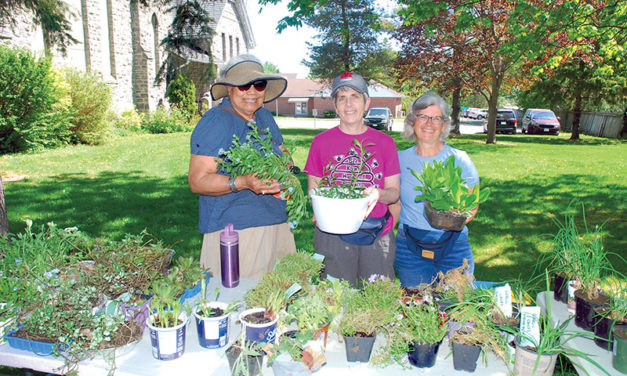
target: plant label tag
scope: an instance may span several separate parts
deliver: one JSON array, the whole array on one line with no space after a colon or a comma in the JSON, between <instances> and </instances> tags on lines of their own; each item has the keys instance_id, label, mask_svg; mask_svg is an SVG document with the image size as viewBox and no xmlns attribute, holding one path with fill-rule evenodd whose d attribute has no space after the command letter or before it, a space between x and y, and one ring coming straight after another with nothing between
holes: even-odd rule
<instances>
[{"instance_id":1,"label":"plant label tag","mask_svg":"<svg viewBox=\"0 0 627 376\"><path fill-rule=\"evenodd\" d=\"M513 312L512 305L512 301L511 288L508 282L506 285L497 287L494 288L495 297L497 305L506 317L512 317Z\"/></svg>"},{"instance_id":2,"label":"plant label tag","mask_svg":"<svg viewBox=\"0 0 627 376\"><path fill-rule=\"evenodd\" d=\"M432 251L424 250L423 248L422 253L422 257L429 259L434 259L434 252Z\"/></svg>"},{"instance_id":3,"label":"plant label tag","mask_svg":"<svg viewBox=\"0 0 627 376\"><path fill-rule=\"evenodd\" d=\"M325 258L325 256L321 254L317 253L314 253L311 257L311 258L320 262L323 262Z\"/></svg>"},{"instance_id":4,"label":"plant label tag","mask_svg":"<svg viewBox=\"0 0 627 376\"><path fill-rule=\"evenodd\" d=\"M334 282L339 282L339 279L328 274L327 273L327 277L326 279L331 282L336 283Z\"/></svg>"},{"instance_id":5,"label":"plant label tag","mask_svg":"<svg viewBox=\"0 0 627 376\"><path fill-rule=\"evenodd\" d=\"M286 291L286 301L289 300L290 297L297 292L302 289L302 286L300 284L296 283L293 284L293 285L289 287Z\"/></svg>"},{"instance_id":6,"label":"plant label tag","mask_svg":"<svg viewBox=\"0 0 627 376\"><path fill-rule=\"evenodd\" d=\"M536 306L524 306L520 308L521 315L520 326L521 339L520 340L520 345L524 347L525 346L536 347L540 340L540 331L539 327L540 311L540 307Z\"/></svg>"},{"instance_id":7,"label":"plant label tag","mask_svg":"<svg viewBox=\"0 0 627 376\"><path fill-rule=\"evenodd\" d=\"M172 330L170 331L163 331L158 333L159 353L162 355L176 354L177 350L177 330Z\"/></svg>"}]
</instances>

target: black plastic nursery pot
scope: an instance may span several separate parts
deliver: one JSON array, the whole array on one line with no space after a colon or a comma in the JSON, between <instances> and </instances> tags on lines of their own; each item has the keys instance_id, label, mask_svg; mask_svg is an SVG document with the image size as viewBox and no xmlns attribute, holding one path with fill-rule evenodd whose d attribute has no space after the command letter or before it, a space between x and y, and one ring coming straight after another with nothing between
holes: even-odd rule
<instances>
[{"instance_id":1,"label":"black plastic nursery pot","mask_svg":"<svg viewBox=\"0 0 627 376\"><path fill-rule=\"evenodd\" d=\"M429 368L434 366L437 358L437 353L440 345L442 341L435 343L431 343L411 344L408 353L408 359L411 365L415 367L422 368Z\"/></svg>"},{"instance_id":2,"label":"black plastic nursery pot","mask_svg":"<svg viewBox=\"0 0 627 376\"><path fill-rule=\"evenodd\" d=\"M239 361L247 363L237 370L237 360L242 350L239 346L232 345L226 349L225 354L229 363L229 367L232 376L254 376L259 374L261 367L263 363L263 355L247 356Z\"/></svg>"},{"instance_id":3,"label":"black plastic nursery pot","mask_svg":"<svg viewBox=\"0 0 627 376\"><path fill-rule=\"evenodd\" d=\"M347 360L349 362L368 362L371 354L372 350L376 337L375 334L371 336L365 336L361 337L355 336L344 336L345 347Z\"/></svg>"},{"instance_id":4,"label":"black plastic nursery pot","mask_svg":"<svg viewBox=\"0 0 627 376\"><path fill-rule=\"evenodd\" d=\"M557 272L554 276L554 299L563 303L568 303L568 283L569 279L565 275Z\"/></svg>"},{"instance_id":5,"label":"black plastic nursery pot","mask_svg":"<svg viewBox=\"0 0 627 376\"><path fill-rule=\"evenodd\" d=\"M596 325L594 325L594 332L595 336L594 341L596 345L606 350L611 351L613 348L613 336L612 331L613 327L622 327L627 328L627 322L623 321L616 321L615 319L608 315L608 309L603 307L597 307L594 309L597 320Z\"/></svg>"},{"instance_id":6,"label":"black plastic nursery pot","mask_svg":"<svg viewBox=\"0 0 627 376\"><path fill-rule=\"evenodd\" d=\"M474 372L477 366L477 362L481 351L481 347L477 346L462 344L453 342L452 346L454 369L463 371Z\"/></svg>"},{"instance_id":7,"label":"black plastic nursery pot","mask_svg":"<svg viewBox=\"0 0 627 376\"><path fill-rule=\"evenodd\" d=\"M615 327L613 330L614 341L613 345L612 358L612 364L615 369L623 373L627 373L627 327Z\"/></svg>"},{"instance_id":8,"label":"black plastic nursery pot","mask_svg":"<svg viewBox=\"0 0 627 376\"><path fill-rule=\"evenodd\" d=\"M597 298L593 300L589 298L587 294L582 290L577 290L575 293L575 301L576 305L575 312L575 324L582 329L590 331L594 331L594 327L600 318L595 315L595 308L609 307L609 298L607 295L599 294Z\"/></svg>"}]
</instances>

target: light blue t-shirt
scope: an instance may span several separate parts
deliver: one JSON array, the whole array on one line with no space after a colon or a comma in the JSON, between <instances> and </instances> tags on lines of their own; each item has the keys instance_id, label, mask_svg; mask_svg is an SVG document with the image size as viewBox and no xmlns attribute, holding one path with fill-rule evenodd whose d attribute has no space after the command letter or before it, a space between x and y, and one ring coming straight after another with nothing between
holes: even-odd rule
<instances>
[{"instance_id":1,"label":"light blue t-shirt","mask_svg":"<svg viewBox=\"0 0 627 376\"><path fill-rule=\"evenodd\" d=\"M462 168L462 176L469 187L472 187L479 183L479 177L477 169L466 152L449 146L445 144L441 152L434 157L422 157L417 154L415 146L399 152L399 159L401 171L401 181L400 198L401 202L400 225L406 224L412 227L437 231L443 231L434 228L430 225L424 213L424 201L415 202L415 197L422 193L414 188L423 185L411 172L410 168L420 175L426 163L430 163L434 161L445 161L449 156L454 155L455 159L455 165ZM468 231L465 226L464 231Z\"/></svg>"}]
</instances>

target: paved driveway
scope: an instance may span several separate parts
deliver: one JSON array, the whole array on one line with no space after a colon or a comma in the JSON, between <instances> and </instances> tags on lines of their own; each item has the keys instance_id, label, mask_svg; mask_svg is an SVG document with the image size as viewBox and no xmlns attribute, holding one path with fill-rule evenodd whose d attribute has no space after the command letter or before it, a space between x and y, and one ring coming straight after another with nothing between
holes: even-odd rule
<instances>
[{"instance_id":1,"label":"paved driveway","mask_svg":"<svg viewBox=\"0 0 627 376\"><path fill-rule=\"evenodd\" d=\"M322 129L327 129L339 124L339 119L300 118L283 117L275 118L280 128L299 128ZM484 121L478 120L472 120L463 118L460 127L461 134L470 134L483 133L483 125ZM398 118L393 119L392 131L400 132L403 128L403 123L404 119Z\"/></svg>"}]
</instances>

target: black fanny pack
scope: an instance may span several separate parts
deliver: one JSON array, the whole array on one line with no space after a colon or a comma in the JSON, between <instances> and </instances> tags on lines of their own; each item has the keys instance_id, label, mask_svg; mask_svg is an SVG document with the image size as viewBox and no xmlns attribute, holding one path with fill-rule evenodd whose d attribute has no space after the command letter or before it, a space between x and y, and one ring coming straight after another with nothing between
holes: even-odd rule
<instances>
[{"instance_id":1,"label":"black fanny pack","mask_svg":"<svg viewBox=\"0 0 627 376\"><path fill-rule=\"evenodd\" d=\"M419 257L423 258L432 259L436 261L453 248L462 231L444 231L444 232L420 229L404 225L404 231L406 236L408 249Z\"/></svg>"},{"instance_id":2,"label":"black fanny pack","mask_svg":"<svg viewBox=\"0 0 627 376\"><path fill-rule=\"evenodd\" d=\"M387 222L391 215L388 209L383 217L367 217L362 223L358 231L354 233L340 235L341 239L349 243L357 245L372 245L376 239L383 231Z\"/></svg>"}]
</instances>

